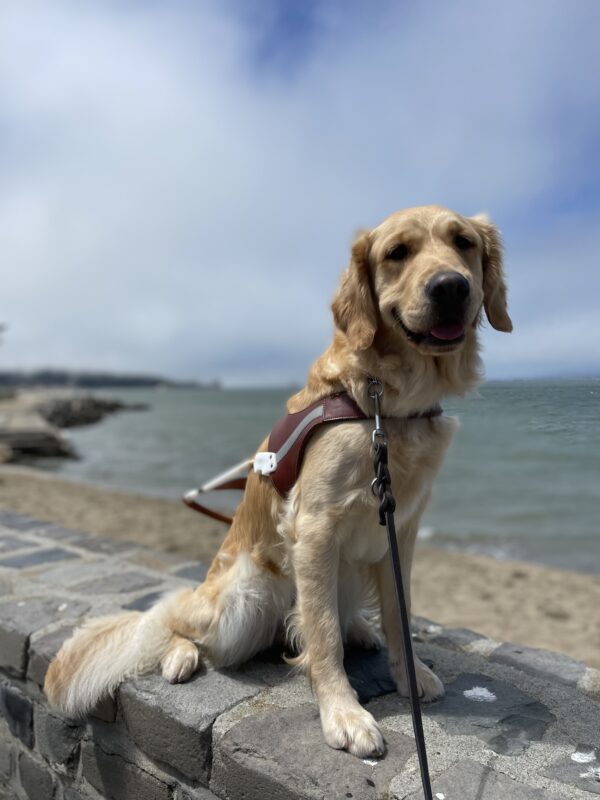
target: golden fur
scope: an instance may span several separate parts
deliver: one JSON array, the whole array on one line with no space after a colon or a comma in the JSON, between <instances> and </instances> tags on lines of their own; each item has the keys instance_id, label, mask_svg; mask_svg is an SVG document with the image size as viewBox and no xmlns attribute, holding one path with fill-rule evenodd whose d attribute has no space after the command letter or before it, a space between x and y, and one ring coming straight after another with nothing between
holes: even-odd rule
<instances>
[{"instance_id":1,"label":"golden fur","mask_svg":"<svg viewBox=\"0 0 600 800\"><path fill-rule=\"evenodd\" d=\"M195 671L200 655L217 667L239 664L270 644L284 623L298 652L295 662L307 670L319 703L326 743L362 757L381 754L385 745L375 720L358 702L343 669L343 641L353 641L373 647L386 635L392 673L402 694L407 690L385 531L378 523L377 504L370 491L372 465L370 449L371 421L332 424L319 429L308 444L299 478L285 501L276 494L268 478L252 473L234 520L202 586L168 596L145 614L125 614L89 622L64 644L49 669L44 688L51 702L70 715L84 714L126 677L160 666L166 679L183 682ZM366 413L373 413L367 393L367 376L376 376L384 383L383 412L388 437L392 483L397 502L396 527L409 607L411 562L420 517L456 426L453 418L405 419L411 413L427 410L446 395L463 395L477 384L481 371L476 332L483 310L496 330L510 331L499 232L485 217L466 218L436 205L396 212L374 230L360 233L332 304L336 332L332 344L310 369L306 386L287 402L291 412L334 392L346 390ZM470 291L464 310L464 341L452 343L411 340L410 331L427 332L435 323L435 309L424 288L431 277L450 269L467 279ZM443 695L442 684L432 671L417 659L418 684L423 699L430 700ZM392 259L389 255L398 244L406 248L406 257Z\"/></svg>"}]
</instances>

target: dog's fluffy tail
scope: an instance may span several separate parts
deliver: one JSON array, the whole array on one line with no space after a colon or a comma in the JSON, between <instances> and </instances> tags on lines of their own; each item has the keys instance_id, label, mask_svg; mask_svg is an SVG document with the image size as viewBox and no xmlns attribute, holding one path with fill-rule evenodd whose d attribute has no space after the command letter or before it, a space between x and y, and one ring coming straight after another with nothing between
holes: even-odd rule
<instances>
[{"instance_id":1,"label":"dog's fluffy tail","mask_svg":"<svg viewBox=\"0 0 600 800\"><path fill-rule=\"evenodd\" d=\"M150 610L144 613L136 612L123 613L91 620L75 631L72 637L64 643L48 670L45 681L44 690L51 704L70 717L80 717L92 710L103 697L114 692L122 681L155 669L162 661L176 635L172 623L172 607L183 599L180 595L189 594L192 590L184 590L165 598Z\"/></svg>"}]
</instances>

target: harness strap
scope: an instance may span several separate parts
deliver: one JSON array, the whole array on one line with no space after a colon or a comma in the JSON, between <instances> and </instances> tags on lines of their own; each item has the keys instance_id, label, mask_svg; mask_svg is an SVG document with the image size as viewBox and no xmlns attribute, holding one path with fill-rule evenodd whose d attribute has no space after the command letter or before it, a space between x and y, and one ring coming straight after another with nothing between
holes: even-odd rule
<instances>
[{"instance_id":1,"label":"harness strap","mask_svg":"<svg viewBox=\"0 0 600 800\"><path fill-rule=\"evenodd\" d=\"M369 419L347 392L339 392L316 401L301 411L289 414L276 423L269 437L267 451L256 453L254 458L246 460L206 482L198 489L189 491L182 499L189 507L216 520L231 524L233 517L209 508L198 502L198 495L210 491L237 489L244 491L248 474L251 469L269 478L281 498L287 496L299 476L303 454L310 437L318 426L327 423ZM431 418L442 414L441 406L437 405L424 412L411 414L405 419Z\"/></svg>"},{"instance_id":2,"label":"harness strap","mask_svg":"<svg viewBox=\"0 0 600 800\"><path fill-rule=\"evenodd\" d=\"M247 472L252 468L253 460L247 459L222 473L202 485L199 489L191 490L184 495L183 502L191 508L215 520L229 524L233 522L233 517L199 503L198 496L203 493L210 491L229 490L245 490L247 479Z\"/></svg>"},{"instance_id":3,"label":"harness strap","mask_svg":"<svg viewBox=\"0 0 600 800\"><path fill-rule=\"evenodd\" d=\"M367 417L352 398L347 393L343 392L318 400L301 411L288 415L276 423L269 437L268 448L273 464L264 469L260 469L261 464L255 462L255 469L270 477L274 487L281 497L285 497L294 485L299 475L302 458L309 438L315 428L324 423L358 420L363 420Z\"/></svg>"}]
</instances>

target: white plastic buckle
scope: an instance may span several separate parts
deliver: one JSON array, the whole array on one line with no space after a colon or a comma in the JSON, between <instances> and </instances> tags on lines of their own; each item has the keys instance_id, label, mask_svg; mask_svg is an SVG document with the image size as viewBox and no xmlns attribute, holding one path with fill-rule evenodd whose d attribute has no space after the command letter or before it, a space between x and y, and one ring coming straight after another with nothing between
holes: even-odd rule
<instances>
[{"instance_id":1,"label":"white plastic buckle","mask_svg":"<svg viewBox=\"0 0 600 800\"><path fill-rule=\"evenodd\" d=\"M257 452L254 458L253 467L254 471L264 475L268 475L276 471L277 467L277 458L276 453L270 452Z\"/></svg>"}]
</instances>

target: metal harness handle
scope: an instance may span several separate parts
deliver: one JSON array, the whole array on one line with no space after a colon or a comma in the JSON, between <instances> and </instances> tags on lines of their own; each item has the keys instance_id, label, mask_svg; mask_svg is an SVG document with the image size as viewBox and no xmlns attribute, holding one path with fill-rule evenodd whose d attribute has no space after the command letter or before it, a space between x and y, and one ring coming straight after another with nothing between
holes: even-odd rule
<instances>
[{"instance_id":1,"label":"metal harness handle","mask_svg":"<svg viewBox=\"0 0 600 800\"><path fill-rule=\"evenodd\" d=\"M388 466L387 436L381 426L381 398L383 394L383 383L378 379L370 378L368 393L374 404L375 428L372 435L375 477L371 485L372 490L380 500L379 511L380 524L386 526L388 538L392 570L401 624L405 668L408 680L413 727L424 795L425 800L433 800L417 683L410 622L405 599L394 519L395 503L391 488L391 481Z\"/></svg>"}]
</instances>

